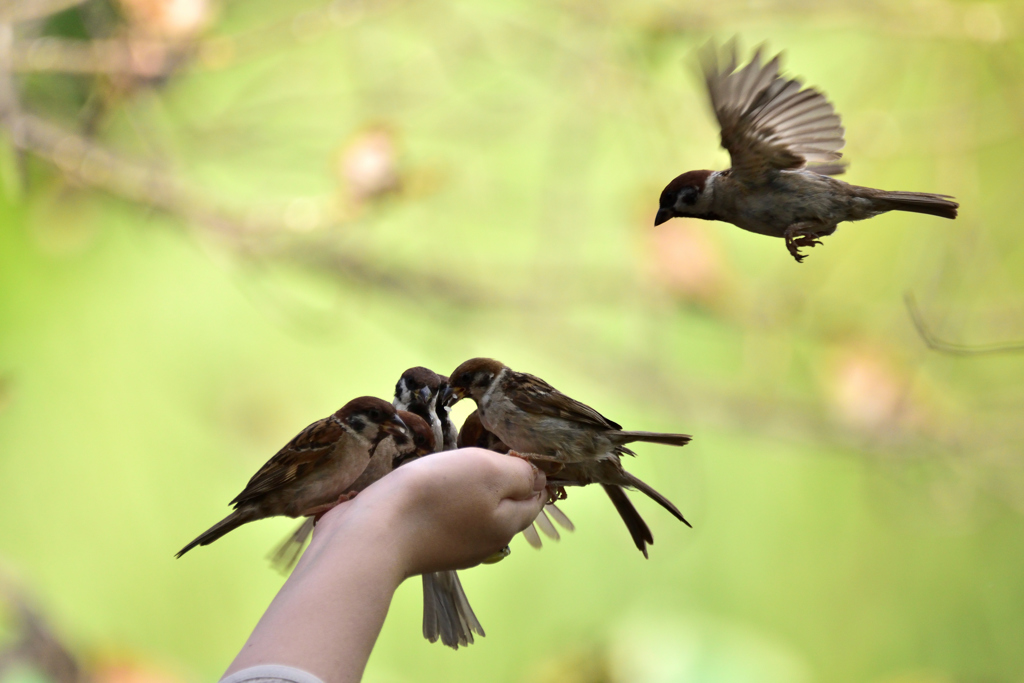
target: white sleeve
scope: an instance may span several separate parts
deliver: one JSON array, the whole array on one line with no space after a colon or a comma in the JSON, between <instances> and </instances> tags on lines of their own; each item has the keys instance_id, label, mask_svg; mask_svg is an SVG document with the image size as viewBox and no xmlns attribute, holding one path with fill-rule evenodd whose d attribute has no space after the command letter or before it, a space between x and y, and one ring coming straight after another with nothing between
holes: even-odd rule
<instances>
[{"instance_id":1,"label":"white sleeve","mask_svg":"<svg viewBox=\"0 0 1024 683\"><path fill-rule=\"evenodd\" d=\"M288 666L280 665L260 665L241 670L221 679L219 683L323 683L318 677L303 670Z\"/></svg>"}]
</instances>

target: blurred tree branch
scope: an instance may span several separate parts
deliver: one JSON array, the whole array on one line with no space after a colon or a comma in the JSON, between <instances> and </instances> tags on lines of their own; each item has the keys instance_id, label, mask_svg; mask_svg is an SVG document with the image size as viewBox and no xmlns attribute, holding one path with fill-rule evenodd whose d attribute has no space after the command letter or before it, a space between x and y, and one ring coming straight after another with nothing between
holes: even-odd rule
<instances>
[{"instance_id":1,"label":"blurred tree branch","mask_svg":"<svg viewBox=\"0 0 1024 683\"><path fill-rule=\"evenodd\" d=\"M25 22L44 18L82 4L87 0L0 0L0 22L7 23Z\"/></svg>"},{"instance_id":2,"label":"blurred tree branch","mask_svg":"<svg viewBox=\"0 0 1024 683\"><path fill-rule=\"evenodd\" d=\"M14 642L0 651L0 680L4 679L8 671L17 666L28 666L36 669L54 683L89 683L92 679L82 668L75 657L56 635L40 612L34 608L20 590L10 586L4 586L1 591L10 608L14 622L12 626L17 636Z\"/></svg>"},{"instance_id":3,"label":"blurred tree branch","mask_svg":"<svg viewBox=\"0 0 1024 683\"><path fill-rule=\"evenodd\" d=\"M1012 353L1024 351L1024 342L1011 342L982 345L967 345L950 342L938 338L928 327L912 293L908 292L903 297L910 317L918 334L930 349L950 354L967 356L1006 353Z\"/></svg>"},{"instance_id":4,"label":"blurred tree branch","mask_svg":"<svg viewBox=\"0 0 1024 683\"><path fill-rule=\"evenodd\" d=\"M435 298L466 306L494 302L494 296L483 296L441 274L379 266L369 257L343 250L327 238L300 238L289 228L282 211L267 217L242 216L197 192L173 174L150 163L131 160L85 136L63 128L20 108L14 74L19 71L48 71L82 74L126 75L150 79L165 77L194 53L195 43L134 37L85 41L46 36L16 41L13 23L42 17L82 4L83 0L0 1L0 90L0 124L7 132L12 146L20 158L26 152L52 165L73 182L176 216L201 230L244 257L288 261L412 299Z\"/></svg>"},{"instance_id":5,"label":"blurred tree branch","mask_svg":"<svg viewBox=\"0 0 1024 683\"><path fill-rule=\"evenodd\" d=\"M91 74L130 75L145 78L155 78L165 76L186 58L182 50L164 41L115 39L83 41L41 36L32 40L15 42L12 48L9 69L19 72L57 72L77 74Z\"/></svg>"}]
</instances>

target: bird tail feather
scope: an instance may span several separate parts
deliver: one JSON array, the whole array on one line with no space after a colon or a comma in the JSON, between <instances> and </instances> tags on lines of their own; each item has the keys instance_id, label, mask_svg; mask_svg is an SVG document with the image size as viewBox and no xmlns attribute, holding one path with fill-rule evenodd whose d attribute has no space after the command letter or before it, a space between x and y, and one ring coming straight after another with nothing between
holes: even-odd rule
<instances>
[{"instance_id":1,"label":"bird tail feather","mask_svg":"<svg viewBox=\"0 0 1024 683\"><path fill-rule=\"evenodd\" d=\"M194 547L207 545L215 541L236 528L255 519L255 512L250 509L243 508L236 510L189 543L175 555L179 558Z\"/></svg>"},{"instance_id":2,"label":"bird tail feather","mask_svg":"<svg viewBox=\"0 0 1024 683\"><path fill-rule=\"evenodd\" d=\"M950 196L927 193L892 191L885 191L873 196L878 208L885 211L892 210L921 213L951 219L957 218L959 204Z\"/></svg>"},{"instance_id":3,"label":"bird tail feather","mask_svg":"<svg viewBox=\"0 0 1024 683\"><path fill-rule=\"evenodd\" d=\"M623 471L629 486L635 488L654 500L685 524L692 528L692 527L675 505L665 497L643 481L628 472Z\"/></svg>"},{"instance_id":4,"label":"bird tail feather","mask_svg":"<svg viewBox=\"0 0 1024 683\"><path fill-rule=\"evenodd\" d=\"M424 603L423 622L423 636L431 642L435 642L440 638L444 645L457 649L459 645L466 646L474 642L473 632L485 637L484 631L470 605L455 571L447 571L422 575Z\"/></svg>"},{"instance_id":5,"label":"bird tail feather","mask_svg":"<svg viewBox=\"0 0 1024 683\"><path fill-rule=\"evenodd\" d=\"M645 442L675 446L683 446L690 442L692 437L685 434L677 434L659 433L640 431L619 431L615 435L622 444L637 442Z\"/></svg>"},{"instance_id":6,"label":"bird tail feather","mask_svg":"<svg viewBox=\"0 0 1024 683\"><path fill-rule=\"evenodd\" d=\"M653 544L653 537L651 531L626 494L622 487L616 485L602 484L603 488L611 500L626 526L635 544L645 557L648 557L647 544Z\"/></svg>"}]
</instances>

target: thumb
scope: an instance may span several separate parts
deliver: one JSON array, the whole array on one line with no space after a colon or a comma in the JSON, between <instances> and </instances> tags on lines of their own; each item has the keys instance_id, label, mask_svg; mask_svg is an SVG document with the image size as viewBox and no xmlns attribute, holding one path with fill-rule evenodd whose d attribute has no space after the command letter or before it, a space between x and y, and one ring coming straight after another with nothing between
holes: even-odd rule
<instances>
[{"instance_id":1,"label":"thumb","mask_svg":"<svg viewBox=\"0 0 1024 683\"><path fill-rule=\"evenodd\" d=\"M544 491L546 486L546 477L544 473L526 460L512 456L501 456L505 459L501 462L505 473L499 492L502 498L523 501L531 500L540 492Z\"/></svg>"},{"instance_id":2,"label":"thumb","mask_svg":"<svg viewBox=\"0 0 1024 683\"><path fill-rule=\"evenodd\" d=\"M499 502L495 512L498 521L507 533L511 536L530 526L540 513L548 499L546 488L546 478L543 472L523 461L532 471L528 481L529 491L525 485L504 498Z\"/></svg>"}]
</instances>

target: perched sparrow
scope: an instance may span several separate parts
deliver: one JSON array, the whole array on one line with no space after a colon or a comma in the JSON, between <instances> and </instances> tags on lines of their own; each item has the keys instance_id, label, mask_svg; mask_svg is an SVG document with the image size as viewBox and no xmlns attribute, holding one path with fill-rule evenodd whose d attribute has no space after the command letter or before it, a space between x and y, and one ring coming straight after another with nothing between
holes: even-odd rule
<instances>
[{"instance_id":1,"label":"perched sparrow","mask_svg":"<svg viewBox=\"0 0 1024 683\"><path fill-rule=\"evenodd\" d=\"M409 431L412 439L400 434L388 435L378 443L371 454L370 463L359 476L344 492L344 497L349 499L399 466L412 459L434 452L433 434L427 423L417 415L401 410L396 412ZM302 549L312 532L316 522L326 510L316 515L308 516L270 555L271 565L285 573L292 568L299 558Z\"/></svg>"},{"instance_id":2,"label":"perched sparrow","mask_svg":"<svg viewBox=\"0 0 1024 683\"><path fill-rule=\"evenodd\" d=\"M478 410L474 410L465 420L459 432L457 442L458 448L471 447L477 447L500 453L508 453L510 448L491 432L486 429L481 422Z\"/></svg>"},{"instance_id":3,"label":"perched sparrow","mask_svg":"<svg viewBox=\"0 0 1024 683\"><path fill-rule=\"evenodd\" d=\"M844 171L839 150L845 145L839 116L821 92L779 75L780 54L762 66L760 47L749 64L738 70L735 42L725 48L721 64L717 47L711 42L702 50L701 61L710 100L721 129L721 144L730 154L732 167L724 171L692 170L673 179L661 193L655 226L677 216L729 222L748 231L785 239L788 250L799 263L805 257L798 249L820 244L819 238L833 233L840 222L862 220L893 210L922 213L954 219L959 205L946 195L912 192L886 191L852 185L830 177Z\"/></svg>"},{"instance_id":4,"label":"perched sparrow","mask_svg":"<svg viewBox=\"0 0 1024 683\"><path fill-rule=\"evenodd\" d=\"M465 420L458 435L457 444L458 448L471 447L477 447L505 454L510 452L510 448L491 432L484 428L480 420L479 411L473 411ZM535 523L522 532L524 537L531 546L538 549L542 547L542 543L536 529L537 526L548 536L554 540L559 540L560 536L558 530L551 522L549 516L555 520L564 528L569 531L574 531L575 527L571 521L557 506L554 502L548 502L536 519ZM553 499L560 495L549 486L549 496ZM564 497L564 491L560 496Z\"/></svg>"},{"instance_id":5,"label":"perched sparrow","mask_svg":"<svg viewBox=\"0 0 1024 683\"><path fill-rule=\"evenodd\" d=\"M420 416L429 424L433 433L436 447L441 450L445 442L442 423L436 410L437 401L441 393L442 378L434 372L424 367L413 367L403 373L396 385L392 404L396 409L411 412Z\"/></svg>"},{"instance_id":6,"label":"perched sparrow","mask_svg":"<svg viewBox=\"0 0 1024 683\"><path fill-rule=\"evenodd\" d=\"M457 448L458 430L451 419L450 410L455 401L448 377L439 376L440 382L435 402L435 411L440 422L443 439L443 450L452 450Z\"/></svg>"},{"instance_id":7,"label":"perched sparrow","mask_svg":"<svg viewBox=\"0 0 1024 683\"><path fill-rule=\"evenodd\" d=\"M544 460L555 465L548 478L549 486L567 486L600 483L612 500L627 526L637 547L647 556L646 544L654 542L651 533L622 490L623 487L639 489L689 526L679 510L662 495L623 469L620 462L621 454L634 454L625 445L634 442L649 442L682 447L692 439L689 435L626 431L591 408L559 392L540 378L524 373L515 372L497 360L476 357L463 363L452 373L452 387L457 399L470 397L477 403L480 424L515 451L542 465Z\"/></svg>"},{"instance_id":8,"label":"perched sparrow","mask_svg":"<svg viewBox=\"0 0 1024 683\"><path fill-rule=\"evenodd\" d=\"M233 512L176 553L178 558L196 545L207 545L241 525L255 520L273 516L303 517L321 514L349 496L346 492L368 467L378 467L372 456L376 446L389 435L406 440L411 439L407 428L390 404L374 397L361 397L351 401L335 413L308 426L271 458L250 480L246 487L231 503L236 508Z\"/></svg>"},{"instance_id":9,"label":"perched sparrow","mask_svg":"<svg viewBox=\"0 0 1024 683\"><path fill-rule=\"evenodd\" d=\"M423 574L422 578L424 603L422 630L424 637L432 643L440 639L443 644L455 649L474 643L473 632L485 636L483 628L472 609L455 571ZM396 385L393 403L395 407L415 413L430 425L434 438L434 452L455 448L456 438L449 417L449 409L452 396L446 379L425 367L414 367L405 371Z\"/></svg>"},{"instance_id":10,"label":"perched sparrow","mask_svg":"<svg viewBox=\"0 0 1024 683\"><path fill-rule=\"evenodd\" d=\"M415 414L402 410L398 410L398 415L406 424L412 434L412 444L396 445L397 451L392 460L393 464L392 469L413 460L435 452L435 444L433 432L427 422Z\"/></svg>"}]
</instances>

